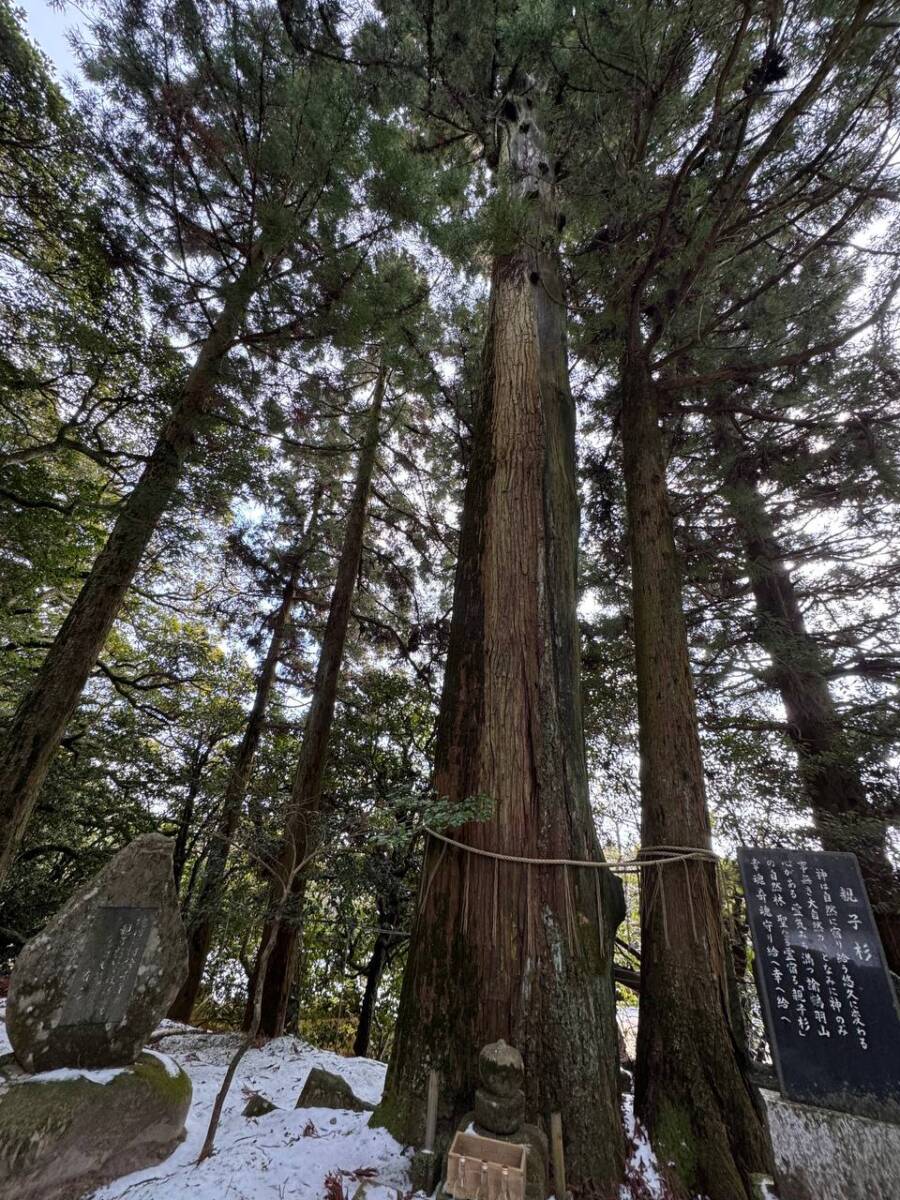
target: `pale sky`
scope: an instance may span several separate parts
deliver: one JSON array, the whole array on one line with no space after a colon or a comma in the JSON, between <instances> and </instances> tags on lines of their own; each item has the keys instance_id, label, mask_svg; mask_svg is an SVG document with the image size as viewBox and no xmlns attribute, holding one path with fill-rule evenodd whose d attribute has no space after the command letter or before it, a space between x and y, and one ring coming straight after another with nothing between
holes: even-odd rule
<instances>
[{"instance_id":1,"label":"pale sky","mask_svg":"<svg viewBox=\"0 0 900 1200\"><path fill-rule=\"evenodd\" d=\"M82 18L76 6L67 3L64 12L57 11L45 0L14 0L15 5L24 9L27 17L27 29L30 36L53 62L61 83L67 74L74 74L76 69L74 59L66 39L67 32L78 24Z\"/></svg>"}]
</instances>

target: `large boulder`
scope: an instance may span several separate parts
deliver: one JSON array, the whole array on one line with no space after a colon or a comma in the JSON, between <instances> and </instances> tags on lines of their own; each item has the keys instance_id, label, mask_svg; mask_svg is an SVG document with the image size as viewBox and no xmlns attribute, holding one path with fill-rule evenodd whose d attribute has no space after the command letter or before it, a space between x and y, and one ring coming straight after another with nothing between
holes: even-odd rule
<instances>
[{"instance_id":1,"label":"large boulder","mask_svg":"<svg viewBox=\"0 0 900 1200\"><path fill-rule=\"evenodd\" d=\"M41 1072L61 1067L102 1068L132 1063L174 998L187 972L187 943L177 903L172 866L173 840L151 833L137 839L117 854L97 876L80 890L21 951L13 969L6 1014L7 1030L16 1058L26 1071Z\"/></svg>"},{"instance_id":2,"label":"large boulder","mask_svg":"<svg viewBox=\"0 0 900 1200\"><path fill-rule=\"evenodd\" d=\"M184 1123L191 1101L191 1081L171 1060L146 1052L132 1066L84 1074L68 1069L31 1077L9 1056L0 1062L0 1199L5 1200L74 1200L99 1186L125 1174L151 1166L167 1158L184 1137Z\"/></svg>"}]
</instances>

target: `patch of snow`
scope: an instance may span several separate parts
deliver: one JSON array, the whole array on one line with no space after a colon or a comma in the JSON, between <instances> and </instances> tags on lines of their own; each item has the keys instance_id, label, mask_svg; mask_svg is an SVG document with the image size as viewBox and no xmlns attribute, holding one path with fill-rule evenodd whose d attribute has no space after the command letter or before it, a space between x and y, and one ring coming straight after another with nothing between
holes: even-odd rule
<instances>
[{"instance_id":1,"label":"patch of snow","mask_svg":"<svg viewBox=\"0 0 900 1200\"><path fill-rule=\"evenodd\" d=\"M318 1108L298 1109L294 1107L309 1071L316 1065L342 1075L360 1097L374 1103L380 1098L386 1067L381 1063L319 1051L292 1037L279 1038L247 1052L240 1064L221 1117L214 1155L198 1167L195 1162L206 1133L212 1105L228 1064L242 1039L240 1034L210 1034L188 1027L182 1029L168 1022L154 1035L153 1051L159 1042L192 1079L193 1099L187 1123L187 1138L165 1162L122 1178L94 1193L94 1200L115 1200L126 1195L132 1200L318 1200L325 1194L324 1179L333 1172L342 1173L346 1193L352 1197L361 1181L367 1181L367 1197L377 1200L409 1191L408 1160L401 1146L384 1130L368 1128L369 1114ZM279 1107L258 1119L246 1119L241 1113L251 1090L263 1094Z\"/></svg>"},{"instance_id":2,"label":"patch of snow","mask_svg":"<svg viewBox=\"0 0 900 1200\"><path fill-rule=\"evenodd\" d=\"M638 1006L618 1004L616 1010L616 1016L619 1030L624 1041L626 1058L631 1062L635 1061L639 1011Z\"/></svg>"},{"instance_id":3,"label":"patch of snow","mask_svg":"<svg viewBox=\"0 0 900 1200\"><path fill-rule=\"evenodd\" d=\"M17 1085L51 1083L70 1080L85 1079L97 1084L106 1085L129 1068L126 1067L96 1069L68 1068L59 1068L43 1072L18 1076L12 1079L11 1083Z\"/></svg>"},{"instance_id":4,"label":"patch of snow","mask_svg":"<svg viewBox=\"0 0 900 1200\"><path fill-rule=\"evenodd\" d=\"M346 1194L353 1196L362 1182L364 1200L393 1200L410 1192L408 1153L384 1130L368 1127L369 1114L319 1108L294 1108L309 1071L316 1065L342 1076L361 1098L375 1104L381 1097L386 1069L383 1063L318 1050L293 1037L279 1038L249 1051L242 1059L223 1111L213 1156L198 1167L195 1162L206 1133L211 1107L230 1060L242 1040L242 1034L212 1033L165 1020L152 1038L148 1051L157 1055L171 1075L177 1072L177 1063L190 1077L194 1091L185 1140L165 1162L122 1178L91 1194L94 1200L202 1200L322 1200L327 1175L340 1174ZM623 1097L623 1120L629 1144L626 1185L620 1190L620 1200L665 1200L667 1192L645 1132L634 1118L631 1096ZM272 1113L251 1120L241 1114L250 1092L259 1092L278 1106ZM4 1025L0 1022L0 1053L9 1048ZM76 1075L102 1075L106 1072L71 1072ZM62 1073L47 1072L45 1079Z\"/></svg>"},{"instance_id":5,"label":"patch of snow","mask_svg":"<svg viewBox=\"0 0 900 1200\"><path fill-rule=\"evenodd\" d=\"M179 1077L181 1072L179 1066L172 1058L167 1055L148 1048L145 1052L159 1060L162 1064L168 1076L175 1078Z\"/></svg>"},{"instance_id":6,"label":"patch of snow","mask_svg":"<svg viewBox=\"0 0 900 1200\"><path fill-rule=\"evenodd\" d=\"M634 1116L632 1095L627 1095L622 1098L623 1121L629 1144L629 1155L626 1167L627 1182L620 1190L620 1200L632 1200L633 1196L645 1196L652 1200L665 1200L667 1193L664 1182L659 1173L657 1161L644 1129Z\"/></svg>"}]
</instances>

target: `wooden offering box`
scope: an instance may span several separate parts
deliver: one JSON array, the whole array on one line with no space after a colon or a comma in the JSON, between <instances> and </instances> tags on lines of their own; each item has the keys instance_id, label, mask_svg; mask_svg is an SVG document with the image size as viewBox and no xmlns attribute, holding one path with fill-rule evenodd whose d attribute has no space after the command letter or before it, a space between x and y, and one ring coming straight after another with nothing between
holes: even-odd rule
<instances>
[{"instance_id":1,"label":"wooden offering box","mask_svg":"<svg viewBox=\"0 0 900 1200\"><path fill-rule=\"evenodd\" d=\"M446 1191L457 1200L524 1200L527 1146L504 1142L470 1133L456 1132L448 1156Z\"/></svg>"}]
</instances>

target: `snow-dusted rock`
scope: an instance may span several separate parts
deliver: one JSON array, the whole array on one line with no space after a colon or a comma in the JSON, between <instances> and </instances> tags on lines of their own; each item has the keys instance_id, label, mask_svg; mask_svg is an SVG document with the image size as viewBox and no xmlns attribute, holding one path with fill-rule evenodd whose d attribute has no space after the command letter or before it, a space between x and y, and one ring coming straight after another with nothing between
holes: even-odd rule
<instances>
[{"instance_id":1,"label":"snow-dusted rock","mask_svg":"<svg viewBox=\"0 0 900 1200\"><path fill-rule=\"evenodd\" d=\"M330 1108L355 1112L373 1111L374 1105L357 1097L352 1088L341 1075L328 1071L316 1065L310 1071L296 1105L299 1108Z\"/></svg>"},{"instance_id":2,"label":"snow-dusted rock","mask_svg":"<svg viewBox=\"0 0 900 1200\"><path fill-rule=\"evenodd\" d=\"M271 1100L257 1092L253 1092L248 1098L247 1102L243 1110L242 1115L248 1118L258 1118L274 1111L277 1107Z\"/></svg>"},{"instance_id":3,"label":"snow-dusted rock","mask_svg":"<svg viewBox=\"0 0 900 1200\"><path fill-rule=\"evenodd\" d=\"M0 1196L24 1200L73 1200L98 1185L125 1174L154 1165L168 1157L185 1136L184 1125L192 1094L190 1079L168 1057L148 1052L128 1067L89 1071L64 1068L38 1074L26 1074L10 1056L0 1067Z\"/></svg>"}]
</instances>

